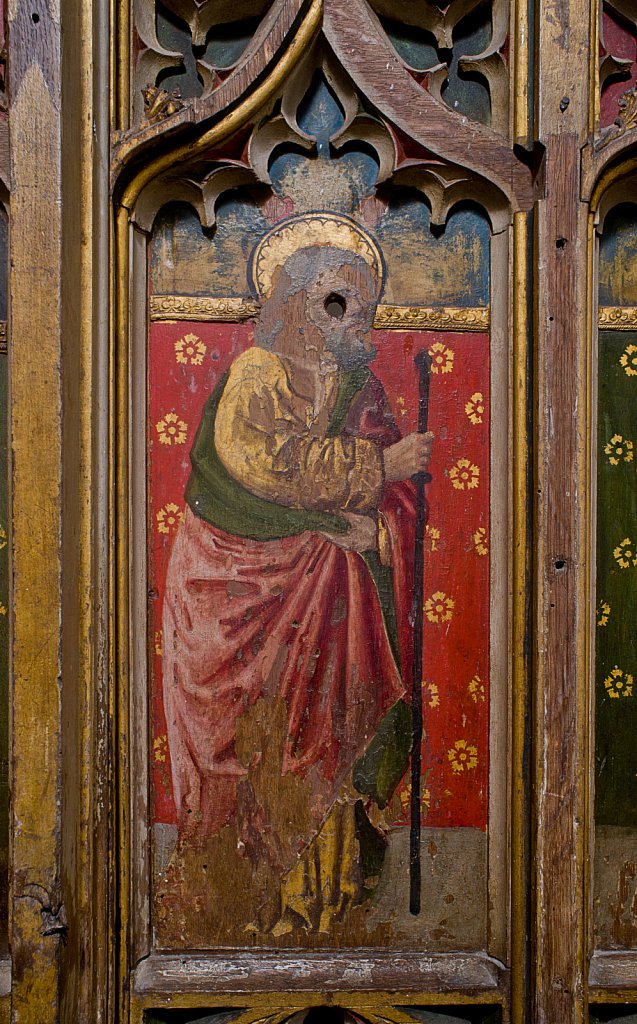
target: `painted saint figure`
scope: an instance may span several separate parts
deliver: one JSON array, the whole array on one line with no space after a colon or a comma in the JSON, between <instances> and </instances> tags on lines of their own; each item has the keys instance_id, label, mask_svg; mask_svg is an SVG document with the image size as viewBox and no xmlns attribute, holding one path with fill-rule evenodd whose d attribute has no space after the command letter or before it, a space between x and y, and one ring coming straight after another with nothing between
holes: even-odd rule
<instances>
[{"instance_id":1,"label":"painted saint figure","mask_svg":"<svg viewBox=\"0 0 637 1024\"><path fill-rule=\"evenodd\" d=\"M375 355L371 332L382 283L382 259L370 234L346 217L313 213L277 224L252 255L252 278L263 305L254 330L254 345L236 359L208 399L191 453L192 470L186 493L187 511L171 552L164 609L164 694L179 831L178 850L231 851L237 864L216 864L216 882L225 870L227 886L241 877L253 884L242 925L263 935L328 932L373 893L381 871L386 840L378 824L378 810L386 806L407 768L411 737L410 713L404 698L410 689L414 503L413 474L428 468L432 435L400 436L382 386L369 367Z\"/></svg>"}]
</instances>

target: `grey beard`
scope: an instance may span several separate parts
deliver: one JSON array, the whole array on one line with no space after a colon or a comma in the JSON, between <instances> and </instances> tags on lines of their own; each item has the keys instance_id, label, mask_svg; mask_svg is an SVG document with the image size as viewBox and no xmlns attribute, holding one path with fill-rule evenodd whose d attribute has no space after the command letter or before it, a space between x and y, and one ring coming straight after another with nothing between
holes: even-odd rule
<instances>
[{"instance_id":1,"label":"grey beard","mask_svg":"<svg viewBox=\"0 0 637 1024\"><path fill-rule=\"evenodd\" d=\"M351 370L369 365L375 358L377 354L377 347L373 347L369 350L357 339L353 341L346 333L340 334L335 333L326 340L325 346L332 354L339 367L344 370Z\"/></svg>"}]
</instances>

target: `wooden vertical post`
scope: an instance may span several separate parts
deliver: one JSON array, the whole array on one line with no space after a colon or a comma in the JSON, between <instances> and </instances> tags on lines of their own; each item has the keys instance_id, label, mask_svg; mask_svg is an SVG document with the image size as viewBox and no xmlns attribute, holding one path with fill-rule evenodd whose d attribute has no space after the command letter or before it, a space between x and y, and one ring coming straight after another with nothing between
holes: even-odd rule
<instances>
[{"instance_id":1,"label":"wooden vertical post","mask_svg":"<svg viewBox=\"0 0 637 1024\"><path fill-rule=\"evenodd\" d=\"M539 22L537 134L546 148L546 198L538 203L535 300L536 336L536 581L537 585L535 663L535 906L535 1021L539 1024L574 1024L586 1018L586 937L585 870L587 734L586 589L587 439L586 435L588 314L587 273L587 209L579 200L580 150L587 136L589 117L589 57L590 11L588 0L548 0L537 8Z\"/></svg>"},{"instance_id":2,"label":"wooden vertical post","mask_svg":"<svg viewBox=\"0 0 637 1024\"><path fill-rule=\"evenodd\" d=\"M11 430L13 669L12 762L12 872L11 889L12 1019L24 1024L45 1024L60 1020L106 1020L107 872L108 787L107 750L99 707L106 707L105 676L100 659L103 641L105 539L106 475L104 471L108 271L108 98L104 87L108 5L102 1L9 0L10 49L11 226L10 320L17 337L10 356Z\"/></svg>"},{"instance_id":3,"label":"wooden vertical post","mask_svg":"<svg viewBox=\"0 0 637 1024\"><path fill-rule=\"evenodd\" d=\"M60 1019L104 1022L108 1019L108 975L112 879L109 873L110 791L108 721L108 677L106 669L107 610L108 404L109 241L108 136L109 119L108 70L109 6L106 0L75 0L61 5L63 49L62 60L62 505L62 705L61 883L68 930L61 953Z\"/></svg>"},{"instance_id":4,"label":"wooden vertical post","mask_svg":"<svg viewBox=\"0 0 637 1024\"><path fill-rule=\"evenodd\" d=\"M12 957L12 1020L47 1023L58 1019L59 952L64 924L59 868L61 754L60 745L61 683L60 621L61 617L61 314L61 95L60 62L61 34L59 3L9 1L11 56L9 79L12 186L10 244L11 260L10 313L15 339L10 356L11 431L13 666L11 949Z\"/></svg>"}]
</instances>

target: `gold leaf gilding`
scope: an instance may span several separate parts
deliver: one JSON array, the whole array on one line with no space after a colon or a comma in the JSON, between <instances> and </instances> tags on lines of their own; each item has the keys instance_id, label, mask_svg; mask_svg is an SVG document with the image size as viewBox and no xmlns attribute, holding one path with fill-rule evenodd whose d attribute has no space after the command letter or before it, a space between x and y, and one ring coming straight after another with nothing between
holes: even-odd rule
<instances>
[{"instance_id":1,"label":"gold leaf gilding","mask_svg":"<svg viewBox=\"0 0 637 1024\"><path fill-rule=\"evenodd\" d=\"M478 331L483 332L489 330L490 320L489 307L423 307L388 305L381 304L377 307L374 325L375 329L398 330ZM260 304L252 299L237 297L218 298L199 296L157 294L150 297L150 316L152 321L242 322L256 318L260 309Z\"/></svg>"}]
</instances>

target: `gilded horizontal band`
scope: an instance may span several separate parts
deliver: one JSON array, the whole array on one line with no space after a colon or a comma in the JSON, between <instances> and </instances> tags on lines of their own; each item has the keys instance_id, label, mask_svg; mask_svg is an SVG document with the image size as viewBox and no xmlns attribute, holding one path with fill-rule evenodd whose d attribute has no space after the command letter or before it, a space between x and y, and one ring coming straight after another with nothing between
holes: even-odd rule
<instances>
[{"instance_id":1,"label":"gilded horizontal band","mask_svg":"<svg viewBox=\"0 0 637 1024\"><path fill-rule=\"evenodd\" d=\"M486 331L489 327L489 307L431 307L378 305L374 326L378 329L394 329L466 331ZM204 322L240 322L252 319L259 313L259 303L239 297L221 298L200 297L177 295L153 295L150 300L150 315L152 321L188 320Z\"/></svg>"},{"instance_id":2,"label":"gilded horizontal band","mask_svg":"<svg viewBox=\"0 0 637 1024\"><path fill-rule=\"evenodd\" d=\"M598 328L608 330L616 330L637 331L637 307L614 307L604 306L599 308L598 315Z\"/></svg>"},{"instance_id":3,"label":"gilded horizontal band","mask_svg":"<svg viewBox=\"0 0 637 1024\"><path fill-rule=\"evenodd\" d=\"M150 299L150 316L152 321L183 320L222 322L234 322L252 319L258 314L260 307L258 303L240 297L216 298L175 295L153 295Z\"/></svg>"},{"instance_id":4,"label":"gilded horizontal band","mask_svg":"<svg viewBox=\"0 0 637 1024\"><path fill-rule=\"evenodd\" d=\"M429 307L378 305L374 325L378 329L405 329L463 331L483 331L488 330L490 322L489 307Z\"/></svg>"}]
</instances>

